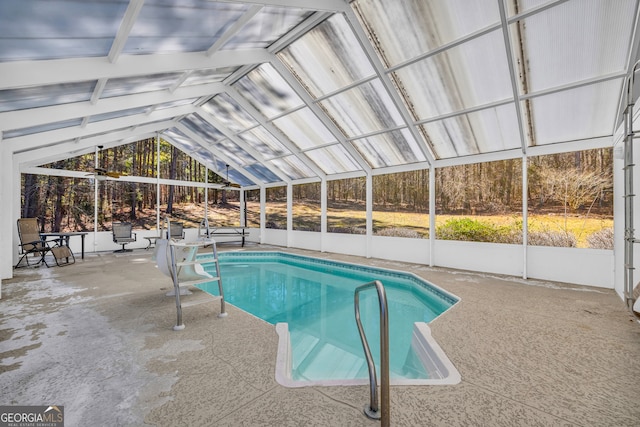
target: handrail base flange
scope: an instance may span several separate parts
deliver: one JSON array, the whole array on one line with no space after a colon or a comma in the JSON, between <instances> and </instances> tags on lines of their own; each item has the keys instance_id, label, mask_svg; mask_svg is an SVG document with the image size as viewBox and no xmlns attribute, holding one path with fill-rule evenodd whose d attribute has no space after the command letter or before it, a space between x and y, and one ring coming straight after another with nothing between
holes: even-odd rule
<instances>
[{"instance_id":1,"label":"handrail base flange","mask_svg":"<svg viewBox=\"0 0 640 427\"><path fill-rule=\"evenodd\" d=\"M370 405L365 405L364 408L364 414L369 418L375 420L380 420L381 418L381 413L378 409L378 411L373 411L375 410L371 409Z\"/></svg>"}]
</instances>

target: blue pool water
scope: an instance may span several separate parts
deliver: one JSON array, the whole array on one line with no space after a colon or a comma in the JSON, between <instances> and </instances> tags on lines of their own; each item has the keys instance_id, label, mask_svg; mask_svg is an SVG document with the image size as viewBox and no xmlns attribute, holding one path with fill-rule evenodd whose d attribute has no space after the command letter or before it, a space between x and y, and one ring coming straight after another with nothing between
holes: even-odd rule
<instances>
[{"instance_id":1,"label":"blue pool water","mask_svg":"<svg viewBox=\"0 0 640 427\"><path fill-rule=\"evenodd\" d=\"M391 377L418 379L429 377L411 347L414 322L429 322L457 302L456 297L409 273L394 271L276 252L226 252L219 255L221 273L226 301L274 325L280 322L287 322L291 340L292 367L291 378L302 381L369 378L354 315L354 291L357 286L375 280L380 280L385 287L389 309L390 359ZM374 288L360 294L361 319L376 363L379 357L379 305L376 292ZM217 294L217 284L213 282L198 286L207 292ZM204 266L207 271L214 272L213 264Z\"/></svg>"}]
</instances>

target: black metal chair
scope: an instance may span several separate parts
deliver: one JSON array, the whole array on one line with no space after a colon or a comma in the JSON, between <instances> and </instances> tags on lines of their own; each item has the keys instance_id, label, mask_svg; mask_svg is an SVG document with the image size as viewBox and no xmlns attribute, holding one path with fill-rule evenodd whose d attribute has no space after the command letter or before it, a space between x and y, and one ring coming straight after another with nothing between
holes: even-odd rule
<instances>
[{"instance_id":1,"label":"black metal chair","mask_svg":"<svg viewBox=\"0 0 640 427\"><path fill-rule=\"evenodd\" d=\"M170 222L168 234L167 238L172 239L180 240L185 238L184 227L183 223L181 222Z\"/></svg>"},{"instance_id":2,"label":"black metal chair","mask_svg":"<svg viewBox=\"0 0 640 427\"><path fill-rule=\"evenodd\" d=\"M136 241L136 233L132 233L132 224L128 222L119 222L112 224L113 241L118 244L122 245L122 249L116 250L113 252L129 252L133 249L125 249L125 245Z\"/></svg>"}]
</instances>

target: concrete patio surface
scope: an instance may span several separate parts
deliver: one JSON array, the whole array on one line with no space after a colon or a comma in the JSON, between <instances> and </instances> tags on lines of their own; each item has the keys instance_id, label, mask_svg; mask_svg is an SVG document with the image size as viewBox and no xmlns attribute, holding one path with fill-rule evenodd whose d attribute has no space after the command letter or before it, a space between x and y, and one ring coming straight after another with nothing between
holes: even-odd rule
<instances>
[{"instance_id":1,"label":"concrete patio surface","mask_svg":"<svg viewBox=\"0 0 640 427\"><path fill-rule=\"evenodd\" d=\"M184 307L184 331L171 330L176 321L175 300L164 295L172 286L170 279L158 271L149 251L137 250L123 254L104 253L90 254L72 266L15 270L15 278L3 281L0 308L0 405L64 405L66 426L375 426L380 424L365 417L362 410L369 398L368 386L286 388L275 382L277 336L274 326L227 304L228 318L218 318L219 302ZM391 386L391 425L402 426L640 426L640 328L613 290L442 269L405 263L255 245L247 250L277 250L413 272L462 298L462 302L430 324L433 336L462 375L461 384L446 386ZM198 289L183 302L205 296Z\"/></svg>"}]
</instances>

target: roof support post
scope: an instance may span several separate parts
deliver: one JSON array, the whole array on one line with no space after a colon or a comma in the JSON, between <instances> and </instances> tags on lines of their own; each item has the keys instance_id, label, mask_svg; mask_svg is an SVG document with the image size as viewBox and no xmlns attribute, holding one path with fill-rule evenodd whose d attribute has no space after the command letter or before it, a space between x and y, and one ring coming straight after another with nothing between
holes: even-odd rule
<instances>
[{"instance_id":1,"label":"roof support post","mask_svg":"<svg viewBox=\"0 0 640 427\"><path fill-rule=\"evenodd\" d=\"M2 170L2 180L0 180L0 197L5 205L5 209L0 210L0 280L13 277L13 271L12 267L13 263L17 261L17 252L11 248L17 248L18 241L17 230L13 230L15 222L19 216L20 178L17 165L14 165L13 155L7 144L0 144L0 170ZM2 140L2 136L0 132L0 143Z\"/></svg>"},{"instance_id":2,"label":"roof support post","mask_svg":"<svg viewBox=\"0 0 640 427\"><path fill-rule=\"evenodd\" d=\"M99 181L97 178L97 170L94 179L94 228L93 233L94 237L93 248L93 252L95 253L97 252L98 238L98 221L99 189ZM99 149L97 145L94 150L94 167L97 169L99 166Z\"/></svg>"},{"instance_id":3,"label":"roof support post","mask_svg":"<svg viewBox=\"0 0 640 427\"><path fill-rule=\"evenodd\" d=\"M523 269L522 278L527 280L528 276L527 269L528 261L527 263L528 253L528 199L526 195L528 194L528 158L525 152L522 157L522 227L523 261Z\"/></svg>"},{"instance_id":4,"label":"roof support post","mask_svg":"<svg viewBox=\"0 0 640 427\"><path fill-rule=\"evenodd\" d=\"M287 201L286 205L287 211L287 247L293 247L292 240L292 236L293 224L292 220L293 216L293 186L291 182L289 182L286 187L287 195Z\"/></svg>"},{"instance_id":5,"label":"roof support post","mask_svg":"<svg viewBox=\"0 0 640 427\"><path fill-rule=\"evenodd\" d=\"M208 179L208 174L209 168L205 166L205 176L204 197L204 217L207 221L206 223L208 223L208 191L209 190L208 185L209 184ZM242 217L242 208L240 211Z\"/></svg>"},{"instance_id":6,"label":"roof support post","mask_svg":"<svg viewBox=\"0 0 640 427\"><path fill-rule=\"evenodd\" d=\"M436 228L435 222L436 208L436 168L433 166L429 168L429 264L431 267L435 266L434 254L435 250Z\"/></svg>"},{"instance_id":7,"label":"roof support post","mask_svg":"<svg viewBox=\"0 0 640 427\"><path fill-rule=\"evenodd\" d=\"M261 185L260 190L260 244L264 244L265 240L266 220L266 187Z\"/></svg>"},{"instance_id":8,"label":"roof support post","mask_svg":"<svg viewBox=\"0 0 640 427\"><path fill-rule=\"evenodd\" d=\"M239 191L240 207L240 226L245 227L247 227L246 208L247 210L246 197L246 192L242 187ZM208 193L208 189L207 187L207 191Z\"/></svg>"},{"instance_id":9,"label":"roof support post","mask_svg":"<svg viewBox=\"0 0 640 427\"><path fill-rule=\"evenodd\" d=\"M160 204L161 200L160 197L161 193L160 180L160 168L161 164L160 149L160 138L159 133L156 133L156 230L160 236Z\"/></svg>"},{"instance_id":10,"label":"roof support post","mask_svg":"<svg viewBox=\"0 0 640 427\"><path fill-rule=\"evenodd\" d=\"M320 251L325 253L325 244L327 232L327 180L324 178L322 178L321 183L321 193L320 197L321 207L321 236Z\"/></svg>"},{"instance_id":11,"label":"roof support post","mask_svg":"<svg viewBox=\"0 0 640 427\"><path fill-rule=\"evenodd\" d=\"M365 186L366 199L366 258L372 258L372 246L373 242L372 238L373 234L373 220L372 216L373 206L373 189L372 176L370 173L366 175L366 188Z\"/></svg>"}]
</instances>

